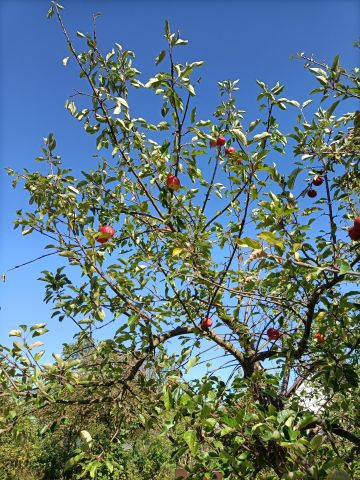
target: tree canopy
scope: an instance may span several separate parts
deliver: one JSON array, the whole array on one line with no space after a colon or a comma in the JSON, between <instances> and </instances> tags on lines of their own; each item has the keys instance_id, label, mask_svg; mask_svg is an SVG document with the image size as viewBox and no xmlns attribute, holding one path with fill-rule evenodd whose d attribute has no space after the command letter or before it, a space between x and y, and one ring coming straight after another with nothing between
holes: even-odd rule
<instances>
[{"instance_id":1,"label":"tree canopy","mask_svg":"<svg viewBox=\"0 0 360 480\"><path fill-rule=\"evenodd\" d=\"M78 330L71 345L65 345L62 355L54 355L53 362L43 363L42 335L51 327L42 323L11 330L12 346L0 345L1 412L0 427L5 435L37 435L50 451L56 444L62 452L42 462L55 468L51 478L173 478L175 465L183 465L193 479L213 478L217 471L226 479L351 479L360 474L357 458L360 445L357 404L358 386L360 224L359 191L360 113L356 109L360 95L359 68L345 68L337 55L328 65L302 52L296 56L314 78L313 99L302 102L284 97L285 84L258 82L259 117L250 119L236 102L237 80L219 82L219 96L212 120L197 118L196 99L202 62L177 63L177 51L188 43L165 22L165 46L156 59L157 72L145 83L140 81L134 53L117 44L106 54L99 51L94 18L94 33L77 33L85 48L78 51L60 16L63 7L53 1L47 16L57 18L70 52L63 62L76 61L85 88L65 103L70 115L83 125L97 152L95 161L76 173L61 156L53 133L45 138L37 170L9 171L15 187L19 182L28 192L28 205L18 212L15 224L25 234L43 235L49 239L46 255L57 255L64 263L54 271L44 270L40 279L45 284L45 302L53 304L53 319L77 324ZM152 92L158 99L159 111L150 120L131 116L131 99L140 89ZM293 125L281 126L282 110L293 111ZM106 326L114 326L112 337L100 340L99 333Z\"/></svg>"}]
</instances>

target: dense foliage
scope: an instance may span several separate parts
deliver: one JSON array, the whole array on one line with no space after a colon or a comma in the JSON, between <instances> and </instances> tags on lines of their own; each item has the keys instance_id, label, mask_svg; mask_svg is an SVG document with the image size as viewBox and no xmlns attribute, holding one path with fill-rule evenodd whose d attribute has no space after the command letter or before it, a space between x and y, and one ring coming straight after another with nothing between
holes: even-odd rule
<instances>
[{"instance_id":1,"label":"dense foliage","mask_svg":"<svg viewBox=\"0 0 360 480\"><path fill-rule=\"evenodd\" d=\"M237 80L219 82L220 99L212 120L199 120L194 103L201 61L177 64L176 51L187 43L165 23L166 48L156 58L156 65L168 64L144 84L134 66L134 53L117 44L105 56L98 48L96 34L76 33L86 47L79 52L66 30L59 5L53 2L47 16L57 16L71 55L62 62L75 61L87 87L65 104L69 112L95 140L98 159L89 167L73 172L59 156L53 133L46 137L37 171L7 169L15 186L19 181L29 193L29 207L17 213L16 225L24 234L40 234L49 238L48 252L63 259L62 267L42 272L46 302L54 304L53 318L79 326L73 342L50 363L42 363L41 336L51 328L42 323L10 331L16 341L0 347L1 415L0 478L9 479L26 469L38 478L156 479L173 478L175 465L184 465L194 479L212 478L219 471L225 479L347 479L359 477L360 431L357 423L359 319L360 242L359 189L360 115L356 108L360 95L359 69L345 70L337 56L330 66L302 53L297 54L316 82L312 100L301 102L283 97L284 85L258 82L259 118L249 119L236 103ZM132 117L129 101L140 90L151 91L159 99L159 112L150 120ZM284 131L279 122L288 108L293 114L293 126ZM99 334L105 326L114 332L104 341Z\"/></svg>"}]
</instances>

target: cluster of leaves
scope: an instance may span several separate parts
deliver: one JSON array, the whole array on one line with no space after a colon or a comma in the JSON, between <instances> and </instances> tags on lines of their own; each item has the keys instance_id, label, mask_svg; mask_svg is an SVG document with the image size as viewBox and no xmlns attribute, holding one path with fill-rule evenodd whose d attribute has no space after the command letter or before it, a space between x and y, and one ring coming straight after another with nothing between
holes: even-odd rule
<instances>
[{"instance_id":1,"label":"cluster of leaves","mask_svg":"<svg viewBox=\"0 0 360 480\"><path fill-rule=\"evenodd\" d=\"M137 378L140 385L131 387L131 394L134 399L129 405L123 405L120 398L116 401L109 402L106 398L96 399L87 378L77 383L77 391L69 381L60 398L54 401L31 407L17 395L12 402L7 398L0 405L1 422L4 428L1 433L0 448L1 480L49 479L58 480L89 478L127 480L169 478L176 468L171 456L172 450L170 441L166 438L159 442L162 425L152 414L153 408L160 412L161 398L160 379L150 370L143 369ZM57 361L67 363L62 359L69 358L84 362L90 371L97 356L91 345L79 348L79 344L65 345L62 357L58 356ZM92 371L93 384L106 376L98 364ZM53 373L52 379L55 387L58 378L51 364L46 365ZM117 387L113 384L111 393L118 393ZM88 396L89 401L84 401L84 397Z\"/></svg>"},{"instance_id":2,"label":"cluster of leaves","mask_svg":"<svg viewBox=\"0 0 360 480\"><path fill-rule=\"evenodd\" d=\"M139 417L146 409L145 428L148 432L159 413L163 421L163 437L170 439L174 459L188 468L194 479L210 478L216 470L226 478L344 478L360 467L353 460L360 443L355 424L355 400L358 387L357 326L360 245L349 240L346 229L359 214L359 191L360 113L352 108L360 97L359 69L345 70L337 56L330 66L300 52L299 56L320 85L312 93L320 99L317 109L309 99L303 103L281 96L285 87L278 82L272 87L258 80L260 118L250 119L236 105L237 80L219 82L221 100L211 121L199 119L194 103L196 74L203 62L175 63L176 50L187 43L165 23L166 48L156 57L156 66L168 61L169 67L143 83L134 64L134 53L117 44L104 56L98 48L96 34L76 33L87 49L78 53L62 21L61 6L53 2L48 14L58 16L70 53L89 89L77 93L77 100L65 103L68 111L96 141L98 165L77 174L63 165L53 133L44 139L38 172L8 170L15 186L21 180L29 194L29 210L18 212L15 224L25 235L36 232L51 238L50 254L64 258L64 265L55 271L44 270L45 301L54 304L53 318L70 320L77 325L76 343L79 354L54 355L54 363L41 363L41 342L36 338L48 331L43 323L13 331L13 346L1 346L1 381L11 404L19 404L22 414L52 405L76 405L83 409L104 404L115 427L114 440L132 433L125 420L130 414ZM128 93L139 90L152 91L160 100L160 117L152 122L131 116ZM81 451L70 466L82 469L80 475L103 479L102 464L89 445L89 452ZM321 394L321 409L305 405L303 388L316 388ZM295 112L293 131L284 134L279 122L288 106ZM99 225L112 225L117 233L105 243L97 244ZM318 200L309 201L307 195L315 175L322 177ZM208 148L221 135L234 149L230 156L223 148ZM168 175L178 176L182 188L175 192L166 186ZM163 404L153 391L159 375L164 383ZM109 340L97 341L98 330L114 327ZM282 333L277 340L269 339L266 333L270 326ZM200 380L188 381L187 372L196 366ZM202 318L213 319L214 329L201 328ZM20 413L6 414L2 422L14 422ZM150 397L152 409L136 398ZM321 344L314 339L315 333L323 335ZM113 455L111 445L103 449Z\"/></svg>"}]
</instances>

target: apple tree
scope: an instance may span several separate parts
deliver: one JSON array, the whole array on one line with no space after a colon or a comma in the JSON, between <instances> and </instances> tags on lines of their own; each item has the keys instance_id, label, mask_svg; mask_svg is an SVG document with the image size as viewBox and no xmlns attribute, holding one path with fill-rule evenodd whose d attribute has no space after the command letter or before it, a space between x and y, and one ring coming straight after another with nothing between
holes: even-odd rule
<instances>
[{"instance_id":1,"label":"apple tree","mask_svg":"<svg viewBox=\"0 0 360 480\"><path fill-rule=\"evenodd\" d=\"M43 235L49 240L47 254L59 257L60 268L42 271L46 302L54 304L53 319L78 325L73 353L55 356L53 363L42 363L41 336L51 325L39 324L12 330L13 346L1 346L1 380L10 407L1 421L16 427L18 417L46 408L66 417L69 406L107 407L113 427L113 441L131 442L131 430L126 420L130 411L148 431L161 423L162 435L171 441L175 461L186 468L194 479L212 478L216 470L229 479L351 478L360 472L356 458L360 445L360 433L356 423L356 402L359 391L357 362L360 259L359 160L360 144L360 113L356 108L360 95L359 69L345 69L338 56L329 65L303 53L297 55L314 79L313 99L302 102L284 97L284 84L258 81L259 117L249 119L236 100L237 81L219 81L219 95L212 119L198 119L196 104L201 61L177 62L177 51L188 43L165 24L165 46L155 61L157 72L145 82L134 64L134 53L118 44L106 55L99 50L96 33L77 33L79 40L73 41L62 20L62 6L53 2L47 16L57 18L69 50L69 62L76 62L85 88L66 102L66 109L93 139L97 154L93 163L71 171L68 162L60 157L54 134L45 137L37 171L8 169L14 184L21 183L29 194L29 207L18 212L15 224L25 234ZM91 431L81 434L86 448L69 460L68 468L80 466L81 478L96 478L104 468L113 471L111 452L92 442ZM141 89L156 96L159 110L150 120L132 116L130 102ZM284 130L280 123L286 109L294 122ZM104 326L113 333L106 339L99 337ZM137 402L148 395L149 401Z\"/></svg>"}]
</instances>

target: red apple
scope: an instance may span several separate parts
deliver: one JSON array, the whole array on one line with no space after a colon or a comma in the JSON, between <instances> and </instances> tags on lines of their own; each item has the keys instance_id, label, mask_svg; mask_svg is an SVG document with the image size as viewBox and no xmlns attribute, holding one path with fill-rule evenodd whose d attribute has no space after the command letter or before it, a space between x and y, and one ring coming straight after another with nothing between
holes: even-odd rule
<instances>
[{"instance_id":1,"label":"red apple","mask_svg":"<svg viewBox=\"0 0 360 480\"><path fill-rule=\"evenodd\" d=\"M225 137L221 136L220 135L217 139L217 143L216 141L217 146L221 147L225 145L226 144L226 140Z\"/></svg>"},{"instance_id":2,"label":"red apple","mask_svg":"<svg viewBox=\"0 0 360 480\"><path fill-rule=\"evenodd\" d=\"M307 195L311 198L313 198L317 196L317 194L316 190L310 189L309 189L307 193Z\"/></svg>"},{"instance_id":3,"label":"red apple","mask_svg":"<svg viewBox=\"0 0 360 480\"><path fill-rule=\"evenodd\" d=\"M325 335L324 335L320 333L316 333L314 336L314 340L319 343L324 343L326 339Z\"/></svg>"},{"instance_id":4,"label":"red apple","mask_svg":"<svg viewBox=\"0 0 360 480\"><path fill-rule=\"evenodd\" d=\"M236 153L236 149L234 147L230 146L226 148L225 149L225 155L231 156L235 154Z\"/></svg>"},{"instance_id":5,"label":"red apple","mask_svg":"<svg viewBox=\"0 0 360 480\"><path fill-rule=\"evenodd\" d=\"M267 335L270 340L275 340L279 339L282 335L279 331L278 329L274 328L269 328L267 331Z\"/></svg>"},{"instance_id":6,"label":"red apple","mask_svg":"<svg viewBox=\"0 0 360 480\"><path fill-rule=\"evenodd\" d=\"M313 178L313 182L312 182L314 186L318 186L322 185L323 181L324 183L324 178L322 177L323 176L317 175Z\"/></svg>"},{"instance_id":7,"label":"red apple","mask_svg":"<svg viewBox=\"0 0 360 480\"><path fill-rule=\"evenodd\" d=\"M98 230L100 233L101 234L97 237L97 241L100 243L104 243L108 241L108 239L112 238L114 236L115 232L114 228L111 226L100 226Z\"/></svg>"},{"instance_id":8,"label":"red apple","mask_svg":"<svg viewBox=\"0 0 360 480\"><path fill-rule=\"evenodd\" d=\"M355 218L354 223L354 228L359 231L360 231L360 216L359 216Z\"/></svg>"},{"instance_id":9,"label":"red apple","mask_svg":"<svg viewBox=\"0 0 360 480\"><path fill-rule=\"evenodd\" d=\"M209 329L212 325L213 323L211 318L207 317L201 321L201 328L205 330Z\"/></svg>"},{"instance_id":10,"label":"red apple","mask_svg":"<svg viewBox=\"0 0 360 480\"><path fill-rule=\"evenodd\" d=\"M215 140L210 140L210 147L212 147L212 148L217 146L217 141Z\"/></svg>"},{"instance_id":11,"label":"red apple","mask_svg":"<svg viewBox=\"0 0 360 480\"><path fill-rule=\"evenodd\" d=\"M354 226L349 228L348 231L349 237L353 240L355 241L360 240L360 230L357 230L355 226L354 224Z\"/></svg>"},{"instance_id":12,"label":"red apple","mask_svg":"<svg viewBox=\"0 0 360 480\"><path fill-rule=\"evenodd\" d=\"M180 182L178 178L174 175L169 175L166 180L166 184L169 189L171 190L178 191L180 188Z\"/></svg>"}]
</instances>

